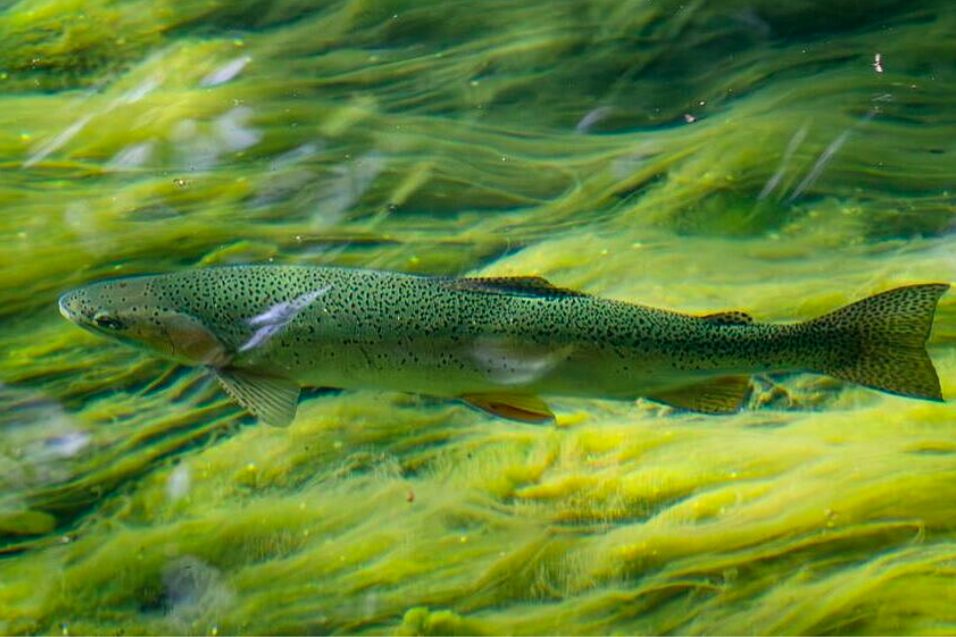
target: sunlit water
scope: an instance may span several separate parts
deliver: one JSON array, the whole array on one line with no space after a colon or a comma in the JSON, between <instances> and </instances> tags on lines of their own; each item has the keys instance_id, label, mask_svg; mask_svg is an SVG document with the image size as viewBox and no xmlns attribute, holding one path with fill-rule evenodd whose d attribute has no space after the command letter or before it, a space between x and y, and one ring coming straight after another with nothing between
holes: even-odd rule
<instances>
[{"instance_id":1,"label":"sunlit water","mask_svg":"<svg viewBox=\"0 0 956 637\"><path fill-rule=\"evenodd\" d=\"M459 404L396 393L309 393L288 430L257 426L204 376L81 331L58 316L55 298L68 288L112 276L231 263L275 262L347 265L449 275L540 275L563 287L689 312L743 309L765 322L804 319L896 285L954 279L956 159L956 9L949 0L856 2L577 0L465 2L431 1L23 0L0 7L0 277L0 633L402 633L950 633L956 631L956 409L950 405L908 400L810 375L756 379L748 409L727 418L684 413L647 402L552 399L557 424L533 427L494 419ZM929 347L948 397L956 390L956 303L944 296Z\"/></svg>"}]
</instances>

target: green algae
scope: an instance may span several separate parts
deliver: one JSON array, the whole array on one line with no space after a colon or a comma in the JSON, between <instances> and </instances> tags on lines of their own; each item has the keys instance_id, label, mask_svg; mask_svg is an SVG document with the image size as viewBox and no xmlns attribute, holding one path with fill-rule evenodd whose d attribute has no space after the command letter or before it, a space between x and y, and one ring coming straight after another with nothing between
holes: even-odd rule
<instances>
[{"instance_id":1,"label":"green algae","mask_svg":"<svg viewBox=\"0 0 956 637\"><path fill-rule=\"evenodd\" d=\"M0 206L0 322L0 633L699 634L950 633L956 630L956 454L950 405L910 401L808 375L758 380L749 410L725 419L683 414L650 404L555 399L556 427L530 427L495 421L457 405L418 397L362 392L307 398L290 430L256 427L197 372L178 370L77 330L56 315L55 298L70 287L103 277L211 264L274 261L336 264L435 273L536 274L591 293L694 312L741 308L766 321L808 318L893 285L953 278L956 13L946 2L702 3L577 0L550 2L411 2L23 0L0 10ZM930 345L947 396L956 391L956 302L943 298Z\"/></svg>"}]
</instances>

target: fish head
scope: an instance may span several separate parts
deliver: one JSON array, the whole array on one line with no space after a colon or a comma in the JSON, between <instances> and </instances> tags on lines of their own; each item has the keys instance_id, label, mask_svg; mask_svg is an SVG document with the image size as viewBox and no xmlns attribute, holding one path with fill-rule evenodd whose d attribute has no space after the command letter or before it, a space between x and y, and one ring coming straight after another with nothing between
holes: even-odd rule
<instances>
[{"instance_id":1,"label":"fish head","mask_svg":"<svg viewBox=\"0 0 956 637\"><path fill-rule=\"evenodd\" d=\"M147 351L155 355L188 365L202 365L223 366L229 358L225 348L212 330L199 319L176 305L158 282L156 277L144 276L117 279L94 283L64 293L58 300L60 314L85 330Z\"/></svg>"}]
</instances>

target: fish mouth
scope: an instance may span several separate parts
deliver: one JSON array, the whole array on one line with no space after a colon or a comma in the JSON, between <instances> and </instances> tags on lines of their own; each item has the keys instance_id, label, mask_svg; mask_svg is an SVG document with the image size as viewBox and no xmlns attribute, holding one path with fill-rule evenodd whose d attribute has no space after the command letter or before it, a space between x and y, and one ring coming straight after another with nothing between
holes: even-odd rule
<instances>
[{"instance_id":1,"label":"fish mouth","mask_svg":"<svg viewBox=\"0 0 956 637\"><path fill-rule=\"evenodd\" d=\"M59 312L63 317L72 322L76 322L76 316L74 310L71 309L70 305L74 296L73 292L67 292L60 296L58 300L58 306Z\"/></svg>"}]
</instances>

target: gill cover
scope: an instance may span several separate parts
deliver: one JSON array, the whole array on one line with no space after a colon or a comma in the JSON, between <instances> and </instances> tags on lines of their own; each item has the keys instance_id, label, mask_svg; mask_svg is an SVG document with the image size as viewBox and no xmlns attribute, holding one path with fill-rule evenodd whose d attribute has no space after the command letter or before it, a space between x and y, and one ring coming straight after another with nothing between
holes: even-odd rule
<instances>
[{"instance_id":1,"label":"gill cover","mask_svg":"<svg viewBox=\"0 0 956 637\"><path fill-rule=\"evenodd\" d=\"M217 336L198 319L156 299L153 277L133 277L92 284L64 294L58 302L61 315L88 331L138 347L184 364L217 366L225 364L229 357L225 347Z\"/></svg>"}]
</instances>

